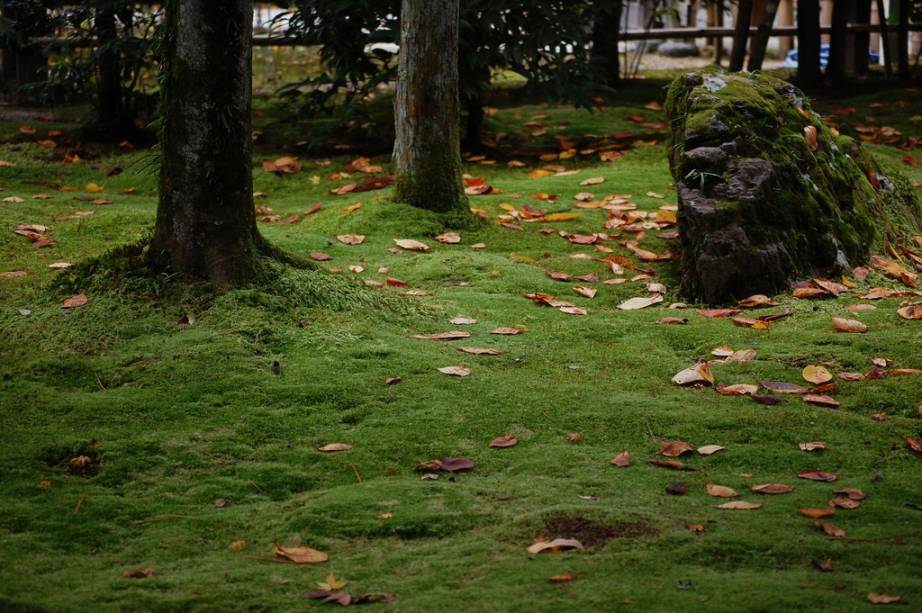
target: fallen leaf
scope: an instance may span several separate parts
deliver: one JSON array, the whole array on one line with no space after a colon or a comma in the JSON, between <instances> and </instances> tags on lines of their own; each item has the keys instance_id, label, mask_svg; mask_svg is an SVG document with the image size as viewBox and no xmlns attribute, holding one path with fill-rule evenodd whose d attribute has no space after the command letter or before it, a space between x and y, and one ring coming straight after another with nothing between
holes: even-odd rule
<instances>
[{"instance_id":1,"label":"fallen leaf","mask_svg":"<svg viewBox=\"0 0 922 613\"><path fill-rule=\"evenodd\" d=\"M698 469L687 465L682 462L675 460L648 460L648 463L657 466L673 470L686 471L697 471Z\"/></svg>"},{"instance_id":2,"label":"fallen leaf","mask_svg":"<svg viewBox=\"0 0 922 613\"><path fill-rule=\"evenodd\" d=\"M763 387L775 393L792 394L805 394L810 390L800 385L784 382L776 381L768 381L764 380L759 382Z\"/></svg>"},{"instance_id":3,"label":"fallen leaf","mask_svg":"<svg viewBox=\"0 0 922 613\"><path fill-rule=\"evenodd\" d=\"M292 547L290 548L282 547L276 544L273 551L275 556L283 558L297 564L315 564L327 562L329 558L327 553L308 547Z\"/></svg>"},{"instance_id":4,"label":"fallen leaf","mask_svg":"<svg viewBox=\"0 0 922 613\"><path fill-rule=\"evenodd\" d=\"M834 507L849 510L855 509L860 506L860 502L847 497L836 497L829 500L828 503L831 507Z\"/></svg>"},{"instance_id":5,"label":"fallen leaf","mask_svg":"<svg viewBox=\"0 0 922 613\"><path fill-rule=\"evenodd\" d=\"M884 593L871 592L867 596L868 603L877 604L893 604L901 601L901 596L895 595L891 595Z\"/></svg>"},{"instance_id":6,"label":"fallen leaf","mask_svg":"<svg viewBox=\"0 0 922 613\"><path fill-rule=\"evenodd\" d=\"M617 454L611 461L612 464L619 467L625 467L630 466L631 462L631 456L628 450L623 450Z\"/></svg>"},{"instance_id":7,"label":"fallen leaf","mask_svg":"<svg viewBox=\"0 0 922 613\"><path fill-rule=\"evenodd\" d=\"M446 244L457 244L461 242L461 237L459 233L455 232L448 232L435 236L435 241Z\"/></svg>"},{"instance_id":8,"label":"fallen leaf","mask_svg":"<svg viewBox=\"0 0 922 613\"><path fill-rule=\"evenodd\" d=\"M662 295L657 294L647 297L638 297L632 298L619 304L617 308L624 310L634 310L641 309L663 302L664 299Z\"/></svg>"},{"instance_id":9,"label":"fallen leaf","mask_svg":"<svg viewBox=\"0 0 922 613\"><path fill-rule=\"evenodd\" d=\"M673 441L662 441L660 444L659 454L669 457L678 457L687 453L691 453L695 451L695 447L686 441L675 440Z\"/></svg>"},{"instance_id":10,"label":"fallen leaf","mask_svg":"<svg viewBox=\"0 0 922 613\"><path fill-rule=\"evenodd\" d=\"M844 538L848 535L845 530L832 524L827 522L822 522L821 527L822 531L828 536L836 538Z\"/></svg>"},{"instance_id":11,"label":"fallen leaf","mask_svg":"<svg viewBox=\"0 0 922 613\"><path fill-rule=\"evenodd\" d=\"M516 436L512 435L507 436L501 436L493 439L488 445L488 447L495 448L505 448L514 446L518 444L518 440Z\"/></svg>"},{"instance_id":12,"label":"fallen leaf","mask_svg":"<svg viewBox=\"0 0 922 613\"><path fill-rule=\"evenodd\" d=\"M389 377L386 377L384 383L389 386L397 384L401 382L402 378L399 376L393 376Z\"/></svg>"},{"instance_id":13,"label":"fallen leaf","mask_svg":"<svg viewBox=\"0 0 922 613\"><path fill-rule=\"evenodd\" d=\"M842 488L834 491L834 495L843 496L851 500L857 501L864 500L866 496L862 490L858 488Z\"/></svg>"},{"instance_id":14,"label":"fallen leaf","mask_svg":"<svg viewBox=\"0 0 922 613\"><path fill-rule=\"evenodd\" d=\"M488 355L493 356L500 355L502 352L494 348L473 347L464 346L456 348L460 351L468 354L477 355Z\"/></svg>"},{"instance_id":15,"label":"fallen leaf","mask_svg":"<svg viewBox=\"0 0 922 613\"><path fill-rule=\"evenodd\" d=\"M717 385L715 389L722 395L737 396L757 394L758 386L750 384L734 384L732 385Z\"/></svg>"},{"instance_id":16,"label":"fallen leaf","mask_svg":"<svg viewBox=\"0 0 922 613\"><path fill-rule=\"evenodd\" d=\"M679 372L672 378L672 382L680 386L699 385L713 385L714 378L706 361L702 361L694 366Z\"/></svg>"},{"instance_id":17,"label":"fallen leaf","mask_svg":"<svg viewBox=\"0 0 922 613\"><path fill-rule=\"evenodd\" d=\"M705 528L702 524L688 524L686 527L687 530L694 533L700 533L704 532Z\"/></svg>"},{"instance_id":18,"label":"fallen leaf","mask_svg":"<svg viewBox=\"0 0 922 613\"><path fill-rule=\"evenodd\" d=\"M767 484L761 484L753 486L750 488L752 492L757 493L771 495L784 494L793 491L794 487L784 484L778 484L771 483Z\"/></svg>"},{"instance_id":19,"label":"fallen leaf","mask_svg":"<svg viewBox=\"0 0 922 613\"><path fill-rule=\"evenodd\" d=\"M332 256L322 252L310 252L309 255L310 258L316 261L327 261L332 260Z\"/></svg>"},{"instance_id":20,"label":"fallen leaf","mask_svg":"<svg viewBox=\"0 0 922 613\"><path fill-rule=\"evenodd\" d=\"M62 308L75 308L80 307L88 303L88 299L86 295L81 293L65 300L62 305Z\"/></svg>"},{"instance_id":21,"label":"fallen leaf","mask_svg":"<svg viewBox=\"0 0 922 613\"><path fill-rule=\"evenodd\" d=\"M671 495L678 496L682 496L687 495L688 491L688 485L681 483L672 483L667 485L665 489L666 493Z\"/></svg>"},{"instance_id":22,"label":"fallen leaf","mask_svg":"<svg viewBox=\"0 0 922 613\"><path fill-rule=\"evenodd\" d=\"M906 436L904 439L908 447L914 452L922 454L922 436Z\"/></svg>"},{"instance_id":23,"label":"fallen leaf","mask_svg":"<svg viewBox=\"0 0 922 613\"><path fill-rule=\"evenodd\" d=\"M734 489L724 486L708 483L706 486L706 491L708 495L713 497L730 498L735 497L739 495Z\"/></svg>"},{"instance_id":24,"label":"fallen leaf","mask_svg":"<svg viewBox=\"0 0 922 613\"><path fill-rule=\"evenodd\" d=\"M84 186L84 190L88 193L99 193L104 191L104 187L99 185L95 183L88 183Z\"/></svg>"},{"instance_id":25,"label":"fallen leaf","mask_svg":"<svg viewBox=\"0 0 922 613\"><path fill-rule=\"evenodd\" d=\"M922 303L913 303L897 310L898 314L905 319L912 320L922 320Z\"/></svg>"},{"instance_id":26,"label":"fallen leaf","mask_svg":"<svg viewBox=\"0 0 922 613\"><path fill-rule=\"evenodd\" d=\"M453 330L455 331L451 331L424 335L419 334L411 336L411 338L420 340L443 341L449 341L467 338L471 336L469 332Z\"/></svg>"},{"instance_id":27,"label":"fallen leaf","mask_svg":"<svg viewBox=\"0 0 922 613\"><path fill-rule=\"evenodd\" d=\"M567 442L574 443L579 443L582 441L582 437L581 433L577 432L570 432L564 437Z\"/></svg>"},{"instance_id":28,"label":"fallen leaf","mask_svg":"<svg viewBox=\"0 0 922 613\"><path fill-rule=\"evenodd\" d=\"M837 479L838 475L834 473L822 471L818 469L811 469L800 472L797 477L799 478L816 481L831 482Z\"/></svg>"},{"instance_id":29,"label":"fallen leaf","mask_svg":"<svg viewBox=\"0 0 922 613\"><path fill-rule=\"evenodd\" d=\"M351 245L358 245L363 243L365 239L365 235L348 234L346 235L339 235L336 237L338 241L344 244Z\"/></svg>"},{"instance_id":30,"label":"fallen leaf","mask_svg":"<svg viewBox=\"0 0 922 613\"><path fill-rule=\"evenodd\" d=\"M657 324L664 325L684 325L688 323L688 318L670 317L665 317L656 321Z\"/></svg>"},{"instance_id":31,"label":"fallen leaf","mask_svg":"<svg viewBox=\"0 0 922 613\"><path fill-rule=\"evenodd\" d=\"M403 249L412 251L425 252L431 251L431 248L427 245L419 241L412 239L394 239L395 244Z\"/></svg>"},{"instance_id":32,"label":"fallen leaf","mask_svg":"<svg viewBox=\"0 0 922 613\"><path fill-rule=\"evenodd\" d=\"M826 444L822 441L813 441L811 442L807 442L799 443L799 448L803 451L809 452L826 449Z\"/></svg>"},{"instance_id":33,"label":"fallen leaf","mask_svg":"<svg viewBox=\"0 0 922 613\"><path fill-rule=\"evenodd\" d=\"M567 583L573 580L574 576L570 573L566 572L568 573L556 574L548 577L548 581L552 583Z\"/></svg>"},{"instance_id":34,"label":"fallen leaf","mask_svg":"<svg viewBox=\"0 0 922 613\"><path fill-rule=\"evenodd\" d=\"M441 459L431 460L416 466L417 471L423 470L451 472L459 472L473 469L475 465L473 461L468 458L462 457L451 457Z\"/></svg>"},{"instance_id":35,"label":"fallen leaf","mask_svg":"<svg viewBox=\"0 0 922 613\"><path fill-rule=\"evenodd\" d=\"M601 184L605 182L605 177L592 177L584 180L580 182L579 186L585 186L596 185Z\"/></svg>"},{"instance_id":36,"label":"fallen leaf","mask_svg":"<svg viewBox=\"0 0 922 613\"><path fill-rule=\"evenodd\" d=\"M799 510L800 514L813 519L817 519L834 515L836 512L834 508L800 508Z\"/></svg>"},{"instance_id":37,"label":"fallen leaf","mask_svg":"<svg viewBox=\"0 0 922 613\"><path fill-rule=\"evenodd\" d=\"M527 548L528 553L532 554L536 554L544 552L551 553L575 549L584 549L583 545L578 540L574 539L559 538L551 541L537 541Z\"/></svg>"},{"instance_id":38,"label":"fallen leaf","mask_svg":"<svg viewBox=\"0 0 922 613\"><path fill-rule=\"evenodd\" d=\"M571 289L576 293L587 298L594 298L597 292L597 289L591 287L583 286L575 286Z\"/></svg>"},{"instance_id":39,"label":"fallen leaf","mask_svg":"<svg viewBox=\"0 0 922 613\"><path fill-rule=\"evenodd\" d=\"M802 396L804 403L827 408L837 408L841 405L839 402L830 396L822 394L806 394Z\"/></svg>"},{"instance_id":40,"label":"fallen leaf","mask_svg":"<svg viewBox=\"0 0 922 613\"><path fill-rule=\"evenodd\" d=\"M808 365L803 368L802 374L803 378L807 381L814 384L821 384L832 380L833 377L830 371L823 366L819 365Z\"/></svg>"},{"instance_id":41,"label":"fallen leaf","mask_svg":"<svg viewBox=\"0 0 922 613\"><path fill-rule=\"evenodd\" d=\"M767 296L762 294L755 294L738 302L739 306L746 308L758 308L779 306L780 303L771 299Z\"/></svg>"},{"instance_id":42,"label":"fallen leaf","mask_svg":"<svg viewBox=\"0 0 922 613\"><path fill-rule=\"evenodd\" d=\"M708 456L723 450L725 450L725 448L719 445L705 445L697 449L698 454Z\"/></svg>"},{"instance_id":43,"label":"fallen leaf","mask_svg":"<svg viewBox=\"0 0 922 613\"><path fill-rule=\"evenodd\" d=\"M856 320L836 317L833 317L832 320L835 331L847 333L864 333L868 331L868 326L861 322Z\"/></svg>"},{"instance_id":44,"label":"fallen leaf","mask_svg":"<svg viewBox=\"0 0 922 613\"><path fill-rule=\"evenodd\" d=\"M466 377L470 375L471 371L463 366L457 365L459 366L449 366L438 368L438 371L444 374L451 376L462 377Z\"/></svg>"},{"instance_id":45,"label":"fallen leaf","mask_svg":"<svg viewBox=\"0 0 922 613\"><path fill-rule=\"evenodd\" d=\"M244 550L247 544L246 540L237 540L233 541L228 545L228 549L235 552Z\"/></svg>"},{"instance_id":46,"label":"fallen leaf","mask_svg":"<svg viewBox=\"0 0 922 613\"><path fill-rule=\"evenodd\" d=\"M347 451L352 449L353 445L346 443L330 443L317 448L318 451L325 452L332 452Z\"/></svg>"},{"instance_id":47,"label":"fallen leaf","mask_svg":"<svg viewBox=\"0 0 922 613\"><path fill-rule=\"evenodd\" d=\"M521 333L521 329L510 327L499 327L492 330L490 334L499 335L517 335Z\"/></svg>"},{"instance_id":48,"label":"fallen leaf","mask_svg":"<svg viewBox=\"0 0 922 613\"><path fill-rule=\"evenodd\" d=\"M708 318L718 318L731 317L737 315L741 312L739 309L731 309L699 309L698 312L701 316Z\"/></svg>"},{"instance_id":49,"label":"fallen leaf","mask_svg":"<svg viewBox=\"0 0 922 613\"><path fill-rule=\"evenodd\" d=\"M154 576L155 571L153 566L147 566L139 568L130 569L123 571L122 576L128 578L146 578Z\"/></svg>"},{"instance_id":50,"label":"fallen leaf","mask_svg":"<svg viewBox=\"0 0 922 613\"><path fill-rule=\"evenodd\" d=\"M751 394L750 396L752 400L760 404L772 406L780 404L782 400L779 396L767 395Z\"/></svg>"},{"instance_id":51,"label":"fallen leaf","mask_svg":"<svg viewBox=\"0 0 922 613\"><path fill-rule=\"evenodd\" d=\"M744 501L732 501L720 505L716 508L724 510L753 510L761 508L763 504Z\"/></svg>"}]
</instances>

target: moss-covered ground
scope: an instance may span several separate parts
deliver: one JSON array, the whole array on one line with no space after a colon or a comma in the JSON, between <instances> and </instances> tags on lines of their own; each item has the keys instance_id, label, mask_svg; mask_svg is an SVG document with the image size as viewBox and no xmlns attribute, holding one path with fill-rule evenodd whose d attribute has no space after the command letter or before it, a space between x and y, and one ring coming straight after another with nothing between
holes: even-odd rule
<instances>
[{"instance_id":1,"label":"moss-covered ground","mask_svg":"<svg viewBox=\"0 0 922 613\"><path fill-rule=\"evenodd\" d=\"M643 105L663 97L663 83L649 79L594 113L521 101L513 95L497 100L488 128L515 134L533 120L550 128L538 150L559 151L552 136L635 132L623 142L643 141L614 162L583 155L559 162L579 174L535 179L527 174L542 164L508 148L495 166L468 161L465 171L504 191L470 200L496 217L502 203L580 213L575 221L524 224L520 232L489 222L461 231L462 244L442 245L432 239L442 230L438 217L390 202L388 190L334 196L328 191L355 179L328 180L356 157L351 153L313 158L301 153L302 172L280 178L259 168L260 162L288 153L284 145L309 136L267 102L259 102L264 138L253 164L258 201L283 218L321 204L320 210L295 224L259 223L267 239L292 253L326 252L342 273L283 270L263 287L217 293L170 276L136 276L116 257L105 258L105 271L67 283L48 263L84 261L145 237L153 220L157 197L152 152L83 148L81 163L56 164L53 149L33 142L49 130L75 126L38 121L2 123L2 186L0 209L0 272L23 270L29 275L0 280L0 609L18 611L157 610L288 610L331 606L298 599L333 571L352 592L394 592L397 600L381 609L403 611L635 610L639 611L864 610L869 591L898 595L914 609L922 604L922 457L908 450L902 437L921 434L922 376L893 376L856 382L837 381L838 410L812 406L791 395L775 406L670 384L671 377L720 345L757 350L755 361L711 366L719 383L799 382L803 365L825 363L831 371L868 371L872 358L888 358L897 368L922 368L922 323L897 317L898 299L879 300L875 310L853 315L844 310L858 298L812 301L778 298L794 314L763 332L663 306L678 300L671 262L652 265L668 290L664 304L632 312L615 308L626 298L645 295L645 281L593 285L599 293L590 300L546 276L545 270L613 277L601 262L571 256L599 252L539 231L546 226L580 233L603 232L604 210L574 210L575 193L628 194L646 212L674 202L660 127L643 128L629 117L639 114L654 125L662 117ZM920 91L897 88L816 101L821 112L855 106L841 126L891 126L907 137L919 134ZM829 538L798 508L826 506L837 486L862 488L868 498L826 520L847 531L846 538ZM673 472L650 464L664 438L724 446L716 455L684 458L699 472ZM450 456L470 457L474 470L426 481L413 468L422 461ZM323 566L296 565L273 557L274 544L312 546L331 555ZM729 486L762 509L728 512L704 492L707 482ZM589 545L584 551L529 555L525 549L538 537L574 537ZM919 152L871 144L872 150L920 182ZM521 297L535 291L550 293L588 309L587 316L568 315ZM56 245L38 249L13 232L18 224L44 224ZM829 319L844 314L868 323L867 334L836 334ZM455 329L471 331L471 338L444 344L410 337ZM391 252L394 238L414 238L432 245L432 253ZM797 479L797 473L811 467L839 473L835 484ZM759 496L748 489L756 483L790 483L789 495ZM671 247L651 230L640 244L659 254ZM467 378L447 377L435 369L460 363L472 369ZM515 448L489 449L489 440L510 433L520 440ZM458 345L499 348L498 357L461 354ZM390 275L408 287L365 287L358 279L382 280ZM618 469L609 462L622 448L632 452L633 466ZM62 310L62 301L81 291L89 298L83 307ZM318 445L350 442L352 451L320 454ZM150 578L124 578L123 570L153 566ZM688 496L669 496L664 488L675 481L688 485ZM824 440L828 449L806 454L797 443ZM860 288L895 284L874 271ZM341 245L336 235L366 234L362 245ZM80 454L91 459L85 474L68 466ZM517 336L491 336L497 326L520 326ZM655 324L665 316L688 317L687 326ZM457 314L478 319L473 326L448 323ZM821 572L810 563L829 558L833 571ZM37 137L19 134L23 122L38 128ZM569 583L551 583L549 575L572 573ZM598 176L605 183L581 188L580 180ZM531 199L540 192L557 195L555 203ZM528 161L530 168L509 168L508 159ZM87 209L93 216L54 220ZM87 183L100 184L102 193L86 194ZM85 197L113 200L96 206ZM386 153L371 162L388 166Z\"/></svg>"}]
</instances>

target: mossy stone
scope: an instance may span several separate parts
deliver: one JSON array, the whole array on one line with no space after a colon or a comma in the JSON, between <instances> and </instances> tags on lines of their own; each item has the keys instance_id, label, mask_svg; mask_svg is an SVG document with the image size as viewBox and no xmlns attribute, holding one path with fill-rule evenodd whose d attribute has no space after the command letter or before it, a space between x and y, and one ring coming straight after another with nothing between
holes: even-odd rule
<instances>
[{"instance_id":1,"label":"mossy stone","mask_svg":"<svg viewBox=\"0 0 922 613\"><path fill-rule=\"evenodd\" d=\"M885 171L855 140L840 135L824 123L801 91L785 81L762 74L707 71L684 74L670 85L665 106L670 125L669 160L679 197L679 226L682 245L682 292L689 298L710 303L724 303L756 293L774 294L785 289L793 278L842 273L866 260L871 250L885 240L906 235L922 227L922 210L907 183L890 170Z\"/></svg>"}]
</instances>

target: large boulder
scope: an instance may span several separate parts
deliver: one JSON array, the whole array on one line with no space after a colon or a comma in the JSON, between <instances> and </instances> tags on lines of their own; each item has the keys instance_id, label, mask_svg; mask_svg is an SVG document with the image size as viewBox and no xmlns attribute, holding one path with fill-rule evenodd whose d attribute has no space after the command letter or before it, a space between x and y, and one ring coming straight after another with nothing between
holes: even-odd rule
<instances>
[{"instance_id":1,"label":"large boulder","mask_svg":"<svg viewBox=\"0 0 922 613\"><path fill-rule=\"evenodd\" d=\"M841 136L825 124L796 86L763 74L705 72L682 75L670 85L665 108L670 123L669 160L678 191L682 290L687 297L709 303L724 303L757 293L774 294L787 288L793 278L842 273L866 260L871 249L886 239L919 226L922 214L908 182L883 169L853 139Z\"/></svg>"}]
</instances>

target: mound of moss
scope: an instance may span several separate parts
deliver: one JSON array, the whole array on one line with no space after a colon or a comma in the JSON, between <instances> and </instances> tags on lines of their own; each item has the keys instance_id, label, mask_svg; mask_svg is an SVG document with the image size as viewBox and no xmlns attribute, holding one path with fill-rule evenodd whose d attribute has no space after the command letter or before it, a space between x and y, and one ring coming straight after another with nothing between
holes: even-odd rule
<instances>
[{"instance_id":1,"label":"mound of moss","mask_svg":"<svg viewBox=\"0 0 922 613\"><path fill-rule=\"evenodd\" d=\"M856 141L831 130L811 108L807 99L795 86L764 74L710 72L686 73L669 86L665 110L670 123L669 159L679 198L679 226L682 245L682 292L689 298L710 303L723 303L757 293L773 294L786 289L793 278L841 273L865 261L874 246L910 233L922 225L922 211L907 181L886 172Z\"/></svg>"}]
</instances>

